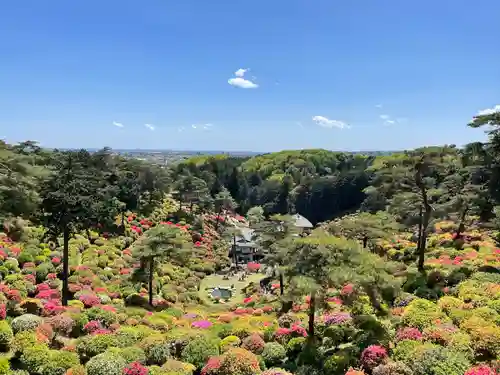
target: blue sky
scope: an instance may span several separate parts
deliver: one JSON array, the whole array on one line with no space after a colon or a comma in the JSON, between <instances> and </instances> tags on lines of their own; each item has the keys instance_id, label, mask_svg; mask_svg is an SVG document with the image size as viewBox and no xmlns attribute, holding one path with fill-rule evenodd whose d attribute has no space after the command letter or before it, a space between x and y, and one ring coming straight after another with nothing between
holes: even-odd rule
<instances>
[{"instance_id":1,"label":"blue sky","mask_svg":"<svg viewBox=\"0 0 500 375\"><path fill-rule=\"evenodd\" d=\"M273 151L283 149L318 147L339 150L370 150L410 148L428 144L460 144L484 139L483 130L468 129L465 124L477 111L500 104L500 51L498 47L500 2L493 0L466 1L336 0L212 0L78 1L56 0L4 1L0 16L0 137L12 142L28 139L36 140L49 147L169 148L180 149ZM240 69L250 69L238 77L235 73Z\"/></svg>"}]
</instances>

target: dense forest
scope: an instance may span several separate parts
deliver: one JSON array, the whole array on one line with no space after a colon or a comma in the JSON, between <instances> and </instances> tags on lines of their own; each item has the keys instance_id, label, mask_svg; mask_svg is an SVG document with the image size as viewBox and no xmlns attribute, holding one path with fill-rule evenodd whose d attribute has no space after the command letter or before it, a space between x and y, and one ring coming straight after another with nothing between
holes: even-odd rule
<instances>
[{"instance_id":1,"label":"dense forest","mask_svg":"<svg viewBox=\"0 0 500 375\"><path fill-rule=\"evenodd\" d=\"M475 117L469 127L488 127L488 143L475 142L460 148L450 145L426 147L381 155L350 154L316 149L279 152L250 157L231 157L227 155L197 156L167 167L115 155L107 147L96 152L48 150L31 141L15 144L0 143L0 219L3 224L0 242L0 375L258 375L496 375L500 367L500 111ZM263 261L238 263L239 240ZM303 230L294 220L296 212L310 220L315 228Z\"/></svg>"}]
</instances>

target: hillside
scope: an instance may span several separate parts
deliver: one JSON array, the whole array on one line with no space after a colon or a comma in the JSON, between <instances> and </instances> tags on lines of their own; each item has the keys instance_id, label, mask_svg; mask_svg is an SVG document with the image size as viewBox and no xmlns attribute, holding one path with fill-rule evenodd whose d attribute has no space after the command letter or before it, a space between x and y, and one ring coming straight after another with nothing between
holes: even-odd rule
<instances>
[{"instance_id":1,"label":"hillside","mask_svg":"<svg viewBox=\"0 0 500 375\"><path fill-rule=\"evenodd\" d=\"M4 226L0 239L0 371L7 375L315 375L495 375L500 371L500 196L498 192L500 132L493 131L487 144L474 143L460 150L452 146L429 147L381 156L356 155L319 150L286 151L244 158L226 155L196 156L169 168L115 155L108 148L97 152L46 150L31 141L16 145L0 144L0 217ZM499 124L495 114L476 117L472 126ZM307 217L316 227L299 224L295 212Z\"/></svg>"}]
</instances>

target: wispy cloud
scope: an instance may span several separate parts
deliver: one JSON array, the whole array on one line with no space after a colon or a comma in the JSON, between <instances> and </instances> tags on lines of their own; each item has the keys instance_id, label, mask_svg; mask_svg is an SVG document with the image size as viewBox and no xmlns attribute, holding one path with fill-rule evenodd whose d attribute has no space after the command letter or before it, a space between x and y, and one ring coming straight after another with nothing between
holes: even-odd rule
<instances>
[{"instance_id":1,"label":"wispy cloud","mask_svg":"<svg viewBox=\"0 0 500 375\"><path fill-rule=\"evenodd\" d=\"M375 106L375 107L380 109L381 108L384 106L382 104L378 104L376 105Z\"/></svg>"},{"instance_id":2,"label":"wispy cloud","mask_svg":"<svg viewBox=\"0 0 500 375\"><path fill-rule=\"evenodd\" d=\"M386 114L384 114L379 116L380 119L383 120L384 125L389 125L400 124L408 121L408 119L406 118L398 118L394 119L390 116Z\"/></svg>"},{"instance_id":3,"label":"wispy cloud","mask_svg":"<svg viewBox=\"0 0 500 375\"><path fill-rule=\"evenodd\" d=\"M490 115L495 113L500 112L500 103L492 108L484 109L485 110L480 110L477 114L477 116Z\"/></svg>"},{"instance_id":4,"label":"wispy cloud","mask_svg":"<svg viewBox=\"0 0 500 375\"><path fill-rule=\"evenodd\" d=\"M185 129L185 127L181 126L182 127L178 127L177 130L179 132L183 132Z\"/></svg>"},{"instance_id":5,"label":"wispy cloud","mask_svg":"<svg viewBox=\"0 0 500 375\"><path fill-rule=\"evenodd\" d=\"M156 130L155 129L155 126L151 124L144 124L145 127L152 131Z\"/></svg>"},{"instance_id":6,"label":"wispy cloud","mask_svg":"<svg viewBox=\"0 0 500 375\"><path fill-rule=\"evenodd\" d=\"M249 69L245 69L241 68L239 69L234 73L236 77L243 77L245 74Z\"/></svg>"},{"instance_id":7,"label":"wispy cloud","mask_svg":"<svg viewBox=\"0 0 500 375\"><path fill-rule=\"evenodd\" d=\"M314 116L313 118L312 116L312 121L316 123L318 125L322 127L328 128L332 128L336 127L341 129L350 128L350 126L346 123L342 121L336 120L331 120L323 116Z\"/></svg>"},{"instance_id":8,"label":"wispy cloud","mask_svg":"<svg viewBox=\"0 0 500 375\"><path fill-rule=\"evenodd\" d=\"M250 89L257 88L260 86L259 85L249 80L239 77L235 78L230 78L228 81L229 84L235 87L237 87L245 89Z\"/></svg>"},{"instance_id":9,"label":"wispy cloud","mask_svg":"<svg viewBox=\"0 0 500 375\"><path fill-rule=\"evenodd\" d=\"M300 128L304 128L303 124L301 124L303 123L299 121L295 123L297 124L296 125L300 127Z\"/></svg>"},{"instance_id":10,"label":"wispy cloud","mask_svg":"<svg viewBox=\"0 0 500 375\"><path fill-rule=\"evenodd\" d=\"M259 88L259 85L252 81L244 78L245 73L249 71L249 69L245 69L241 68L234 73L236 77L228 79L228 83L233 86L245 89ZM255 81L256 80L256 76L251 78Z\"/></svg>"},{"instance_id":11,"label":"wispy cloud","mask_svg":"<svg viewBox=\"0 0 500 375\"><path fill-rule=\"evenodd\" d=\"M205 123L207 124L193 124L190 126L194 129L206 130L210 130L213 126L213 124L209 123Z\"/></svg>"},{"instance_id":12,"label":"wispy cloud","mask_svg":"<svg viewBox=\"0 0 500 375\"><path fill-rule=\"evenodd\" d=\"M122 128L125 126L121 123L115 121L114 120L112 124L117 127Z\"/></svg>"}]
</instances>

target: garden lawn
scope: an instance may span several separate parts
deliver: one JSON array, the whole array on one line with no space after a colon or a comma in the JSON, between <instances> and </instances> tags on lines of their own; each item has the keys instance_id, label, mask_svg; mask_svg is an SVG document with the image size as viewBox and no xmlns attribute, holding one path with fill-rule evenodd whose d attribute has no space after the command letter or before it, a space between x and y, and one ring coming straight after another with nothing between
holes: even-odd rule
<instances>
[{"instance_id":1,"label":"garden lawn","mask_svg":"<svg viewBox=\"0 0 500 375\"><path fill-rule=\"evenodd\" d=\"M245 281L239 281L237 276L233 277L228 280L223 280L223 275L210 275L206 277L201 281L201 285L199 293L201 299L209 304L213 303L208 294L209 291L205 289L208 288L220 286L229 287L234 284L236 292L232 299L228 303L239 303L243 301L244 297L241 290L251 282L258 284L261 279L265 277L265 275L260 273L255 274L251 274L247 277Z\"/></svg>"}]
</instances>

